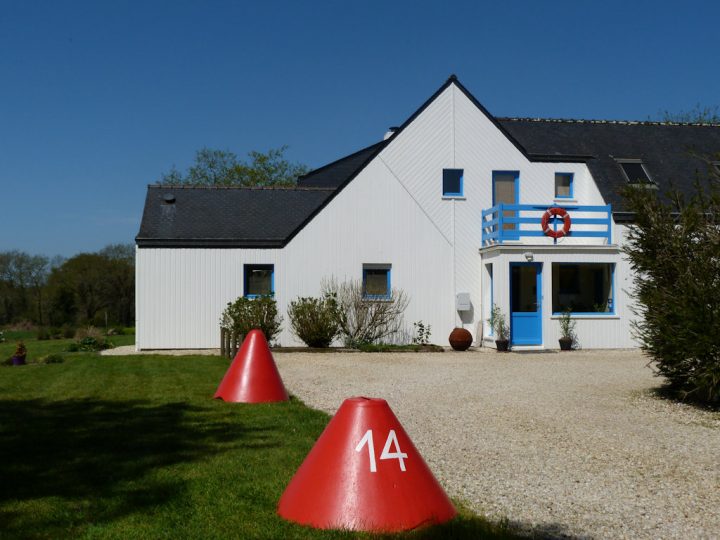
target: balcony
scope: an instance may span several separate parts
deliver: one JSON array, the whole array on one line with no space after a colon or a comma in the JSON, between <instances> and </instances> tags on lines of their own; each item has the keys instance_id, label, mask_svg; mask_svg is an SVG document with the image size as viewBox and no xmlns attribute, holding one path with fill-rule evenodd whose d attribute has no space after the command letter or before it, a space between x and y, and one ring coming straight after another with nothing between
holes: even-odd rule
<instances>
[{"instance_id":1,"label":"balcony","mask_svg":"<svg viewBox=\"0 0 720 540\"><path fill-rule=\"evenodd\" d=\"M559 240L563 243L579 244L575 241L564 243L564 239L596 239L605 244L612 244L612 206L548 205L506 204L501 203L482 212L482 246L486 247L511 242L517 243L526 237L532 237L546 239L537 243L557 244ZM553 238L545 233L541 226L542 217L548 208L559 207L567 211L571 221L570 231L560 239ZM563 219L554 218L549 221L550 230L555 231L563 230Z\"/></svg>"}]
</instances>

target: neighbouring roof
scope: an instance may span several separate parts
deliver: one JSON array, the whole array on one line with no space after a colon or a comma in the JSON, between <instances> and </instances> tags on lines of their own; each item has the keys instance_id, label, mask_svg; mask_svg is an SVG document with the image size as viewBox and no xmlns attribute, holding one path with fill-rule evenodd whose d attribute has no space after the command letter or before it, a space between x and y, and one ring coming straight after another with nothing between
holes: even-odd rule
<instances>
[{"instance_id":1,"label":"neighbouring roof","mask_svg":"<svg viewBox=\"0 0 720 540\"><path fill-rule=\"evenodd\" d=\"M661 192L673 187L690 194L695 178L706 175L707 165L701 156L712 156L720 152L720 125L582 120L565 120L493 117L455 77L451 76L393 135L386 139L310 172L298 179L298 187L291 188L188 187L184 186L150 185L148 189L141 225L136 241L139 247L200 247L279 248L285 245L338 193L362 171L367 164L451 84L455 84L530 161L559 162L585 162L594 178L605 201L612 204L617 218L623 209L620 189L628 183L616 159L641 159L650 177ZM174 201L167 202L164 195L171 195Z\"/></svg>"},{"instance_id":2,"label":"neighbouring roof","mask_svg":"<svg viewBox=\"0 0 720 540\"><path fill-rule=\"evenodd\" d=\"M616 159L641 159L651 179L662 194L673 187L687 194L692 193L694 181L699 177L707 178L708 166L704 159L720 153L720 125L683 124L651 122L596 121L499 118L500 124L525 148L529 155L582 155L604 199L620 212L624 208L620 190L628 183Z\"/></svg>"}]
</instances>

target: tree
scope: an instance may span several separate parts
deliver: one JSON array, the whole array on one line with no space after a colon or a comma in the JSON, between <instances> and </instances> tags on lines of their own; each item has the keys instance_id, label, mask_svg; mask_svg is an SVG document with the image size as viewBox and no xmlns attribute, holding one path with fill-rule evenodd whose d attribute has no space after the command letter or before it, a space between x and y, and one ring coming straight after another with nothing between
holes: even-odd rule
<instances>
[{"instance_id":1,"label":"tree","mask_svg":"<svg viewBox=\"0 0 720 540\"><path fill-rule=\"evenodd\" d=\"M659 114L664 122L681 123L714 124L720 124L720 110L718 106L711 107L709 106L704 107L697 103L694 108L689 110L676 112L663 111Z\"/></svg>"},{"instance_id":2,"label":"tree","mask_svg":"<svg viewBox=\"0 0 720 540\"><path fill-rule=\"evenodd\" d=\"M203 148L196 152L195 161L184 175L173 166L169 173L162 174L161 184L213 186L294 186L298 177L306 173L308 169L305 165L290 162L283 157L288 146L283 146L276 149L271 149L266 153L255 151L248 152L249 162L240 161L235 153L225 150Z\"/></svg>"},{"instance_id":3,"label":"tree","mask_svg":"<svg viewBox=\"0 0 720 540\"><path fill-rule=\"evenodd\" d=\"M697 181L695 194L687 200L678 191L668 194L666 203L655 191L628 187L624 194L631 210L636 214L636 222L629 228L625 250L634 272L634 293L638 303L637 314L641 317L634 325L634 332L642 347L650 356L659 374L665 377L671 389L679 395L716 405L720 404L720 194L717 171L712 171L713 177L709 178L706 186Z\"/></svg>"},{"instance_id":4,"label":"tree","mask_svg":"<svg viewBox=\"0 0 720 540\"><path fill-rule=\"evenodd\" d=\"M0 305L2 309L0 321L9 322L18 317L23 317L36 320L42 325L44 318L43 291L47 278L49 262L48 258L40 255L32 255L16 250L0 253Z\"/></svg>"}]
</instances>

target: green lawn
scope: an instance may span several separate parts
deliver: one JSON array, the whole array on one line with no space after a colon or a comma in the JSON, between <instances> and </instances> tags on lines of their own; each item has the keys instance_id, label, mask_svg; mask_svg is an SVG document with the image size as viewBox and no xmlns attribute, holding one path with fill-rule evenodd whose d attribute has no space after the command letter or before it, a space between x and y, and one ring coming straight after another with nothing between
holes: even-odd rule
<instances>
[{"instance_id":1,"label":"green lawn","mask_svg":"<svg viewBox=\"0 0 720 540\"><path fill-rule=\"evenodd\" d=\"M288 523L274 514L281 493L325 426L329 416L310 409L294 399L289 403L251 405L226 403L210 399L228 365L225 359L204 356L172 357L147 356L103 357L88 353L73 353L61 364L0 367L0 538L356 538L358 534L318 531ZM503 526L494 526L465 511L462 516L445 525L399 537L422 538L511 538ZM28 342L29 359L37 345L39 354L49 354L59 341ZM6 344L0 344L0 358L12 353Z\"/></svg>"}]
</instances>

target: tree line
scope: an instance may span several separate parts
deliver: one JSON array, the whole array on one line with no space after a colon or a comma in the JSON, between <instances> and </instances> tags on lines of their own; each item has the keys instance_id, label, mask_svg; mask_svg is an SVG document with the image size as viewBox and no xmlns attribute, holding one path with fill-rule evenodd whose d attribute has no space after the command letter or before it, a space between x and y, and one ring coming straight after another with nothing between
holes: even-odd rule
<instances>
[{"instance_id":1,"label":"tree line","mask_svg":"<svg viewBox=\"0 0 720 540\"><path fill-rule=\"evenodd\" d=\"M133 326L134 322L135 306L134 246L130 244L111 244L95 253L82 253L67 259L59 257L50 258L42 255L33 255L17 250L0 252L0 325L7 325L26 321L41 326L65 326L90 325L105 326L106 322L111 325Z\"/></svg>"}]
</instances>

